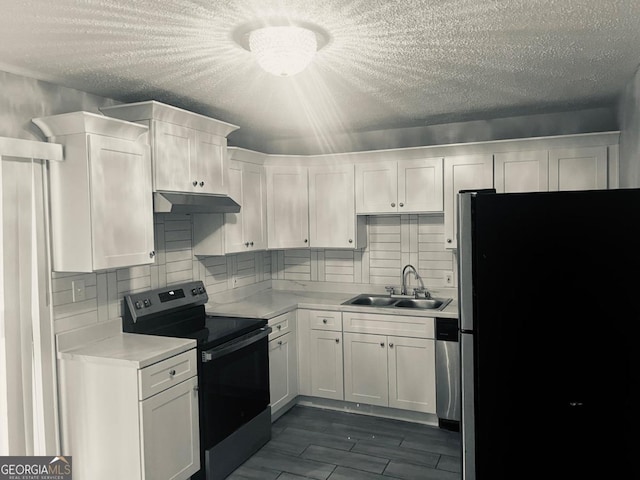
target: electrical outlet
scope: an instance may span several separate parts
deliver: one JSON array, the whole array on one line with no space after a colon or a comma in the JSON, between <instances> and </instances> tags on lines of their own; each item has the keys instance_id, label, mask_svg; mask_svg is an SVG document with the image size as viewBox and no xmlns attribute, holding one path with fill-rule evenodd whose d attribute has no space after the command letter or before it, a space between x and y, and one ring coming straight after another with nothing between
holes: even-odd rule
<instances>
[{"instance_id":1,"label":"electrical outlet","mask_svg":"<svg viewBox=\"0 0 640 480\"><path fill-rule=\"evenodd\" d=\"M444 281L446 286L453 286L454 284L454 278L453 271L445 271L444 274Z\"/></svg>"},{"instance_id":2,"label":"electrical outlet","mask_svg":"<svg viewBox=\"0 0 640 480\"><path fill-rule=\"evenodd\" d=\"M72 299L73 303L85 300L85 284L84 280L77 280L72 282Z\"/></svg>"},{"instance_id":3,"label":"electrical outlet","mask_svg":"<svg viewBox=\"0 0 640 480\"><path fill-rule=\"evenodd\" d=\"M232 276L232 284L233 288L237 287L238 281L237 282L237 278L234 274L234 276Z\"/></svg>"}]
</instances>

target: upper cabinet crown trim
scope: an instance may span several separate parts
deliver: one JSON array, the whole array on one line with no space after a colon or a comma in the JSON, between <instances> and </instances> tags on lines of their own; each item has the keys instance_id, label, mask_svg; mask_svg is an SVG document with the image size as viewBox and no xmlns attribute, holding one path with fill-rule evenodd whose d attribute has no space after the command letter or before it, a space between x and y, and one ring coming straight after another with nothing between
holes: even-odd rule
<instances>
[{"instance_id":1,"label":"upper cabinet crown trim","mask_svg":"<svg viewBox=\"0 0 640 480\"><path fill-rule=\"evenodd\" d=\"M182 126L224 137L241 127L232 124L166 104L152 100L147 101L104 107L99 110L104 114L113 117L134 122L146 120L157 120Z\"/></svg>"},{"instance_id":2,"label":"upper cabinet crown trim","mask_svg":"<svg viewBox=\"0 0 640 480\"><path fill-rule=\"evenodd\" d=\"M69 135L81 133L87 133L96 134L128 140L135 140L141 135L149 131L146 126L112 118L102 115L84 111L68 113L37 118L31 120L40 128L47 138L50 138L61 135Z\"/></svg>"}]
</instances>

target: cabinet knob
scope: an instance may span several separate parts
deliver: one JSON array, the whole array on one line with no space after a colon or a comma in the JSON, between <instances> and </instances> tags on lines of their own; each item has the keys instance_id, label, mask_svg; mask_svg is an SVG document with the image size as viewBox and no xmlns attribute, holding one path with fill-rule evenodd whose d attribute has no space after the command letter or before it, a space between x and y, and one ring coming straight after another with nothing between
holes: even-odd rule
<instances>
[{"instance_id":1,"label":"cabinet knob","mask_svg":"<svg viewBox=\"0 0 640 480\"><path fill-rule=\"evenodd\" d=\"M452 243L452 239L448 238L446 240L447 243Z\"/></svg>"},{"instance_id":2,"label":"cabinet knob","mask_svg":"<svg viewBox=\"0 0 640 480\"><path fill-rule=\"evenodd\" d=\"M399 203L399 207L404 207L404 203L400 202L402 203Z\"/></svg>"},{"instance_id":3,"label":"cabinet knob","mask_svg":"<svg viewBox=\"0 0 640 480\"><path fill-rule=\"evenodd\" d=\"M395 202L392 202L391 205L391 207L395 207L396 206Z\"/></svg>"},{"instance_id":4,"label":"cabinet knob","mask_svg":"<svg viewBox=\"0 0 640 480\"><path fill-rule=\"evenodd\" d=\"M249 247L249 242L245 242L245 247Z\"/></svg>"},{"instance_id":5,"label":"cabinet knob","mask_svg":"<svg viewBox=\"0 0 640 480\"><path fill-rule=\"evenodd\" d=\"M156 255L156 252L153 250L149 252L149 257L152 258Z\"/></svg>"},{"instance_id":6,"label":"cabinet knob","mask_svg":"<svg viewBox=\"0 0 640 480\"><path fill-rule=\"evenodd\" d=\"M304 243L308 243L308 239L304 239Z\"/></svg>"},{"instance_id":7,"label":"cabinet knob","mask_svg":"<svg viewBox=\"0 0 640 480\"><path fill-rule=\"evenodd\" d=\"M195 385L193 389L196 393L197 392L199 391L199 386L197 385Z\"/></svg>"},{"instance_id":8,"label":"cabinet knob","mask_svg":"<svg viewBox=\"0 0 640 480\"><path fill-rule=\"evenodd\" d=\"M380 342L380 346L383 347L385 346L384 342Z\"/></svg>"},{"instance_id":9,"label":"cabinet knob","mask_svg":"<svg viewBox=\"0 0 640 480\"><path fill-rule=\"evenodd\" d=\"M253 246L254 244L254 243L252 240L250 243L250 246Z\"/></svg>"},{"instance_id":10,"label":"cabinet knob","mask_svg":"<svg viewBox=\"0 0 640 480\"><path fill-rule=\"evenodd\" d=\"M335 340L336 343L339 343L340 341L339 337L338 339L337 337Z\"/></svg>"},{"instance_id":11,"label":"cabinet knob","mask_svg":"<svg viewBox=\"0 0 640 480\"><path fill-rule=\"evenodd\" d=\"M200 181L199 185L202 187L203 187L205 182L204 181Z\"/></svg>"},{"instance_id":12,"label":"cabinet knob","mask_svg":"<svg viewBox=\"0 0 640 480\"><path fill-rule=\"evenodd\" d=\"M169 371L169 375L173 377L174 375L175 377L176 372L176 371L177 370L173 369Z\"/></svg>"},{"instance_id":13,"label":"cabinet knob","mask_svg":"<svg viewBox=\"0 0 640 480\"><path fill-rule=\"evenodd\" d=\"M389 343L389 347L392 348L394 347L394 344L393 343Z\"/></svg>"},{"instance_id":14,"label":"cabinet knob","mask_svg":"<svg viewBox=\"0 0 640 480\"><path fill-rule=\"evenodd\" d=\"M193 186L197 186L198 182L194 180L192 183Z\"/></svg>"},{"instance_id":15,"label":"cabinet knob","mask_svg":"<svg viewBox=\"0 0 640 480\"><path fill-rule=\"evenodd\" d=\"M277 329L280 330L281 330L282 326L283 325L277 325Z\"/></svg>"},{"instance_id":16,"label":"cabinet knob","mask_svg":"<svg viewBox=\"0 0 640 480\"><path fill-rule=\"evenodd\" d=\"M283 342L280 340L276 343L279 345L282 345Z\"/></svg>"},{"instance_id":17,"label":"cabinet knob","mask_svg":"<svg viewBox=\"0 0 640 480\"><path fill-rule=\"evenodd\" d=\"M322 320L323 324L327 324L327 319L324 319Z\"/></svg>"},{"instance_id":18,"label":"cabinet knob","mask_svg":"<svg viewBox=\"0 0 640 480\"><path fill-rule=\"evenodd\" d=\"M349 243L353 243L353 239L349 239L348 241Z\"/></svg>"}]
</instances>

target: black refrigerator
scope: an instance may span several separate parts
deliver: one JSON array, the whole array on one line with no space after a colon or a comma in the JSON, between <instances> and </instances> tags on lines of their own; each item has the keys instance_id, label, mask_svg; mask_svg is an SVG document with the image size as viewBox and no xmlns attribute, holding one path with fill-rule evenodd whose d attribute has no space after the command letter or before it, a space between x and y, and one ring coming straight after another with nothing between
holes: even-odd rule
<instances>
[{"instance_id":1,"label":"black refrigerator","mask_svg":"<svg viewBox=\"0 0 640 480\"><path fill-rule=\"evenodd\" d=\"M547 478L575 479L590 478L624 479L637 475L638 462L631 463L631 438L635 436L636 415L631 410L631 386L638 387L638 371L631 368L631 359L640 356L636 326L640 319L640 189L499 194L493 191L461 192L458 196L458 251L462 410L462 471L464 480Z\"/></svg>"}]
</instances>

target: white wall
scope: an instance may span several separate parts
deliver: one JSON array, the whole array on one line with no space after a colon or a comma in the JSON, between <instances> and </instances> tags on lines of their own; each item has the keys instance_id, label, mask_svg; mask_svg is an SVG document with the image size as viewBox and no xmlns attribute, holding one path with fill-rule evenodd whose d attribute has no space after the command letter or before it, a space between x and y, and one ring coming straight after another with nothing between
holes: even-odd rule
<instances>
[{"instance_id":1,"label":"white wall","mask_svg":"<svg viewBox=\"0 0 640 480\"><path fill-rule=\"evenodd\" d=\"M620 134L620 188L635 188L640 187L640 68L628 83L620 98L618 108L619 112Z\"/></svg>"}]
</instances>

